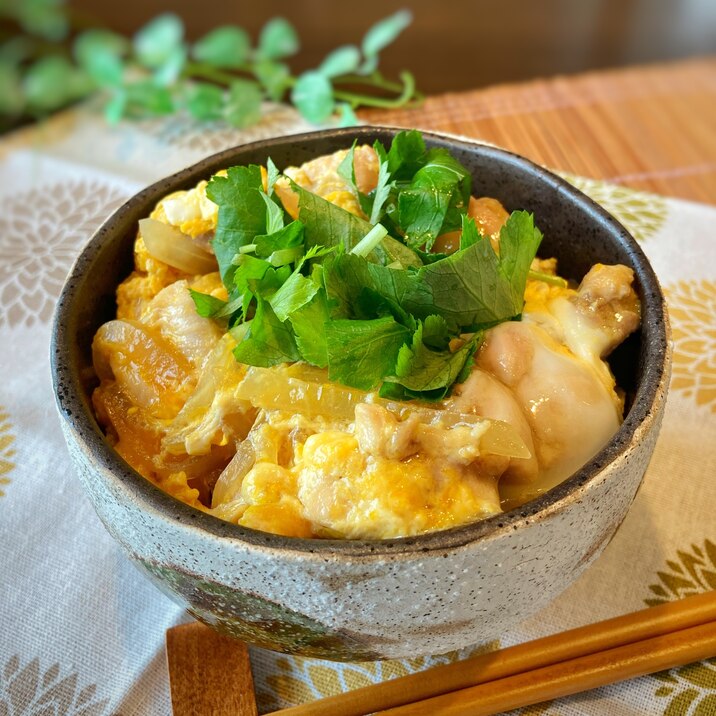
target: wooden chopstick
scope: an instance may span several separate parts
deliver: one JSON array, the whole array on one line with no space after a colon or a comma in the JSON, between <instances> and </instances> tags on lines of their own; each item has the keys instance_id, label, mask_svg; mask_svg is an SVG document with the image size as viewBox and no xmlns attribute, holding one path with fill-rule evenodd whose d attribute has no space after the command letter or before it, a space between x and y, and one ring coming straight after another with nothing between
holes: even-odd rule
<instances>
[{"instance_id":1,"label":"wooden chopstick","mask_svg":"<svg viewBox=\"0 0 716 716\"><path fill-rule=\"evenodd\" d=\"M273 716L357 716L394 708L391 714L426 713L443 713L425 709L425 701L451 692L468 691L481 685L552 667L556 670L539 678L551 678L555 688L567 688L565 679L560 679L559 674L563 664L570 664L566 673L582 658L594 656L595 662L577 663L584 684L594 677L585 674L599 673L617 682L620 672L607 669L597 658L607 653L606 660L615 659L626 668L629 663L636 667L634 655L608 652L633 644L637 654L654 648L664 659L671 648L680 661L675 663L688 663L690 652L679 639L686 638L686 644L696 644L716 655L716 592L712 591L637 612L450 664L436 667L418 673L347 692L313 702L273 712ZM523 684L517 686L537 701L554 698L556 694L531 691ZM421 711L395 711L396 707L422 701ZM701 625L706 625L706 639L686 632ZM674 639L665 643L648 642L674 635ZM650 666L642 663L638 668L647 670L638 673L648 673ZM654 670L671 667L657 665ZM707 657L695 655L692 660ZM577 691L593 687L581 686ZM471 706L471 714L479 713Z\"/></svg>"},{"instance_id":2,"label":"wooden chopstick","mask_svg":"<svg viewBox=\"0 0 716 716\"><path fill-rule=\"evenodd\" d=\"M486 716L573 694L631 678L689 663L716 655L716 621L567 661L401 706L376 712L376 716Z\"/></svg>"}]
</instances>

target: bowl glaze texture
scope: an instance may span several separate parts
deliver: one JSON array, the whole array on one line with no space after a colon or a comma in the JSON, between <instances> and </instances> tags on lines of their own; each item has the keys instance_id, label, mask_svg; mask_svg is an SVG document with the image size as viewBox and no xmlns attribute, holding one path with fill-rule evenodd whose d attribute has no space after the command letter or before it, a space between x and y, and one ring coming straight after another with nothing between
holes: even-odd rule
<instances>
[{"instance_id":1,"label":"bowl glaze texture","mask_svg":"<svg viewBox=\"0 0 716 716\"><path fill-rule=\"evenodd\" d=\"M56 310L52 347L52 371L59 413L70 454L100 519L134 562L160 589L202 621L250 643L286 652L339 660L361 660L434 654L492 639L539 610L572 583L604 549L625 516L641 482L654 448L663 413L670 366L668 321L661 289L642 251L621 225L573 186L527 160L500 149L424 132L427 146L447 147L473 174L473 194L497 197L509 209L531 210L545 237L539 255L558 257L561 274L579 280L594 262L623 263L634 268L643 317L642 329L617 350L611 362L619 383L628 392L625 420L617 434L588 464L555 488L522 507L470 525L415 537L375 541L307 540L277 536L226 523L175 500L141 477L111 449L94 417L90 397L97 380L92 370L90 344L97 328L115 315L115 287L130 273L137 222L167 193L189 187L230 165L264 162L269 155L280 168L349 146L356 137L359 143L390 142L396 129L367 127L319 132L262 141L221 152L146 188L117 210L92 237L71 270Z\"/></svg>"}]
</instances>

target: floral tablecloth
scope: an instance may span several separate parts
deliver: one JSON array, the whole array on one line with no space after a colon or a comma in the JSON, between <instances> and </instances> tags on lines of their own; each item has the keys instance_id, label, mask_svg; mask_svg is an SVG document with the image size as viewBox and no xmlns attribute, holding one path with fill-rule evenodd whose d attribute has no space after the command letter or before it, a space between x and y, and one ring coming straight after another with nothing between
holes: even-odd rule
<instances>
[{"instance_id":1,"label":"floral tablecloth","mask_svg":"<svg viewBox=\"0 0 716 716\"><path fill-rule=\"evenodd\" d=\"M90 104L0 140L0 716L40 715L169 714L171 710L164 650L164 631L187 617L138 573L100 524L71 469L56 417L48 366L51 313L65 274L81 246L110 211L142 186L222 148L257 138L307 130L290 108L270 107L260 125L244 132L219 126L199 128L187 120L153 121L108 128ZM605 553L583 577L543 612L488 647L504 646L716 587L716 207L666 199L580 178L569 179L601 203L633 232L652 262L668 294L674 337L674 372L663 431L647 476L629 515ZM575 715L716 714L716 659L522 710L523 714ZM251 649L251 661L261 711L269 711L467 656L472 650L429 658L377 663L339 664Z\"/></svg>"}]
</instances>

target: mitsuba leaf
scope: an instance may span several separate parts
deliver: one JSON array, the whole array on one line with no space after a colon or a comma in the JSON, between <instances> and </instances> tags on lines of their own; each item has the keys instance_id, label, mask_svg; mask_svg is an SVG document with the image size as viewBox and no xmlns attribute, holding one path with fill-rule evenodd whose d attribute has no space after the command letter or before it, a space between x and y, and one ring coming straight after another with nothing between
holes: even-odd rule
<instances>
[{"instance_id":1,"label":"mitsuba leaf","mask_svg":"<svg viewBox=\"0 0 716 716\"><path fill-rule=\"evenodd\" d=\"M236 270L233 260L240 248L253 242L255 236L266 234L266 206L262 197L262 180L260 167L252 165L247 167L233 167L228 169L227 176L213 176L206 189L208 198L219 206L216 233L212 244L218 263L222 279L229 292L234 288L234 274Z\"/></svg>"},{"instance_id":2,"label":"mitsuba leaf","mask_svg":"<svg viewBox=\"0 0 716 716\"><path fill-rule=\"evenodd\" d=\"M261 109L262 93L258 84L249 80L237 79L231 83L226 100L223 116L230 125L240 128L246 127L258 122L261 116Z\"/></svg>"},{"instance_id":3,"label":"mitsuba leaf","mask_svg":"<svg viewBox=\"0 0 716 716\"><path fill-rule=\"evenodd\" d=\"M234 355L237 361L255 366L268 367L286 362L295 362L301 358L290 326L284 325L276 316L268 302L258 295L256 312L245 338L234 348Z\"/></svg>"},{"instance_id":4,"label":"mitsuba leaf","mask_svg":"<svg viewBox=\"0 0 716 716\"><path fill-rule=\"evenodd\" d=\"M186 106L188 110L193 116L202 121L211 121L219 119L222 116L224 103L224 94L223 90L215 85L204 82L195 82L187 87L187 93Z\"/></svg>"},{"instance_id":5,"label":"mitsuba leaf","mask_svg":"<svg viewBox=\"0 0 716 716\"><path fill-rule=\"evenodd\" d=\"M296 53L299 48L299 40L296 32L293 26L286 19L279 17L271 19L265 24L260 33L258 47L258 56L265 59L277 59L289 56Z\"/></svg>"},{"instance_id":6,"label":"mitsuba leaf","mask_svg":"<svg viewBox=\"0 0 716 716\"><path fill-rule=\"evenodd\" d=\"M479 232L474 218L468 217L466 214L462 216L462 227L460 241L460 251L468 248L479 241L481 236Z\"/></svg>"},{"instance_id":7,"label":"mitsuba leaf","mask_svg":"<svg viewBox=\"0 0 716 716\"><path fill-rule=\"evenodd\" d=\"M395 136L387 153L388 168L393 179L398 180L410 180L425 163L426 159L426 146L421 133L416 130L401 131Z\"/></svg>"},{"instance_id":8,"label":"mitsuba leaf","mask_svg":"<svg viewBox=\"0 0 716 716\"><path fill-rule=\"evenodd\" d=\"M425 319L432 314L441 315L453 333L482 329L521 315L527 272L541 240L541 233L534 226L532 216L524 212L514 212L502 230L506 240L498 258L487 238L482 237L469 247L417 270L392 269L363 261L352 255L340 255L327 262L324 268L324 280L333 315L350 316L362 291L369 288L417 318Z\"/></svg>"},{"instance_id":9,"label":"mitsuba leaf","mask_svg":"<svg viewBox=\"0 0 716 716\"><path fill-rule=\"evenodd\" d=\"M148 68L155 69L163 65L181 43L185 29L181 20L175 13L163 13L152 20L137 32L134 38L134 50L139 62Z\"/></svg>"},{"instance_id":10,"label":"mitsuba leaf","mask_svg":"<svg viewBox=\"0 0 716 716\"><path fill-rule=\"evenodd\" d=\"M223 310L227 306L227 301L222 300L210 295L199 292L192 289L188 289L195 304L197 312L200 316L208 318L214 317L218 312Z\"/></svg>"},{"instance_id":11,"label":"mitsuba leaf","mask_svg":"<svg viewBox=\"0 0 716 716\"><path fill-rule=\"evenodd\" d=\"M328 362L327 343L324 325L329 318L329 313L325 293L321 288L311 300L290 314L289 321L294 331L296 343L303 359L312 364L323 368L327 366Z\"/></svg>"},{"instance_id":12,"label":"mitsuba leaf","mask_svg":"<svg viewBox=\"0 0 716 716\"><path fill-rule=\"evenodd\" d=\"M399 350L404 343L410 339L410 331L390 317L385 317L369 321L332 320L325 323L329 378L344 384L364 390L369 390L379 385L385 375L393 373Z\"/></svg>"},{"instance_id":13,"label":"mitsuba leaf","mask_svg":"<svg viewBox=\"0 0 716 716\"><path fill-rule=\"evenodd\" d=\"M335 105L332 85L329 79L320 72L312 70L306 72L299 76L291 92L291 100L304 118L315 124L319 124L327 119L333 112Z\"/></svg>"},{"instance_id":14,"label":"mitsuba leaf","mask_svg":"<svg viewBox=\"0 0 716 716\"><path fill-rule=\"evenodd\" d=\"M399 384L405 389L406 397L419 397L424 399L437 400L444 397L455 380L462 373L465 363L472 358L477 343L474 337L454 353L447 350L436 351L426 346L423 336L423 327L421 324L414 334L411 345L402 346L398 355L394 376L386 377L385 381Z\"/></svg>"},{"instance_id":15,"label":"mitsuba leaf","mask_svg":"<svg viewBox=\"0 0 716 716\"><path fill-rule=\"evenodd\" d=\"M192 54L198 61L203 62L218 68L233 69L240 68L247 60L250 50L250 39L245 30L238 26L229 25L215 28L197 41L192 50Z\"/></svg>"},{"instance_id":16,"label":"mitsuba leaf","mask_svg":"<svg viewBox=\"0 0 716 716\"><path fill-rule=\"evenodd\" d=\"M270 235L275 233L284 228L284 209L266 194L262 192L261 195L266 205L266 232Z\"/></svg>"},{"instance_id":17,"label":"mitsuba leaf","mask_svg":"<svg viewBox=\"0 0 716 716\"><path fill-rule=\"evenodd\" d=\"M256 256L263 258L267 258L277 251L291 248L300 247L303 243L303 224L299 221L293 221L286 226L271 234L265 235L259 235L255 237L254 242L256 246Z\"/></svg>"},{"instance_id":18,"label":"mitsuba leaf","mask_svg":"<svg viewBox=\"0 0 716 716\"><path fill-rule=\"evenodd\" d=\"M383 207L391 192L391 173L389 169L389 163L387 158L379 158L379 170L377 184L371 198L370 224L375 224L379 223L383 211Z\"/></svg>"},{"instance_id":19,"label":"mitsuba leaf","mask_svg":"<svg viewBox=\"0 0 716 716\"><path fill-rule=\"evenodd\" d=\"M444 149L432 149L427 152L423 166L415 173L409 185L400 187L397 199L397 220L404 233L406 241L412 249L425 244L429 250L438 235L459 228L461 223L461 214L465 213L469 201L471 186L471 175Z\"/></svg>"},{"instance_id":20,"label":"mitsuba leaf","mask_svg":"<svg viewBox=\"0 0 716 716\"><path fill-rule=\"evenodd\" d=\"M288 87L291 74L290 69L286 64L267 59L265 60L259 60L254 66L254 71L258 80L266 91L271 100L278 101L282 98L285 91Z\"/></svg>"},{"instance_id":21,"label":"mitsuba leaf","mask_svg":"<svg viewBox=\"0 0 716 716\"><path fill-rule=\"evenodd\" d=\"M318 245L328 247L337 246L349 251L371 230L372 225L368 222L314 194L303 189L293 182L292 189L299 195L299 217L305 228L305 242L307 247ZM375 248L368 259L388 265L397 261L404 267L422 267L422 262L413 251L400 242L390 237L385 237L380 245Z\"/></svg>"},{"instance_id":22,"label":"mitsuba leaf","mask_svg":"<svg viewBox=\"0 0 716 716\"><path fill-rule=\"evenodd\" d=\"M327 77L331 78L350 73L355 72L358 68L360 64L360 52L357 47L350 45L346 45L338 48L327 55L317 70Z\"/></svg>"},{"instance_id":23,"label":"mitsuba leaf","mask_svg":"<svg viewBox=\"0 0 716 716\"><path fill-rule=\"evenodd\" d=\"M401 10L371 26L363 39L361 47L365 56L364 62L360 69L361 74L368 74L376 70L380 51L393 42L398 36L412 21L412 13L408 10Z\"/></svg>"},{"instance_id":24,"label":"mitsuba leaf","mask_svg":"<svg viewBox=\"0 0 716 716\"><path fill-rule=\"evenodd\" d=\"M304 276L296 269L288 279L273 295L269 301L275 313L280 321L284 322L297 311L311 301L321 287L310 278Z\"/></svg>"},{"instance_id":25,"label":"mitsuba leaf","mask_svg":"<svg viewBox=\"0 0 716 716\"><path fill-rule=\"evenodd\" d=\"M407 291L402 306L419 317L434 313L441 315L453 329L470 330L488 327L517 317L522 313L525 283L530 264L536 254L542 235L534 226L532 215L525 212L513 212L502 229L500 244L500 257L496 255L488 238L482 237L474 244L415 272L414 280L419 284L421 291Z\"/></svg>"}]
</instances>

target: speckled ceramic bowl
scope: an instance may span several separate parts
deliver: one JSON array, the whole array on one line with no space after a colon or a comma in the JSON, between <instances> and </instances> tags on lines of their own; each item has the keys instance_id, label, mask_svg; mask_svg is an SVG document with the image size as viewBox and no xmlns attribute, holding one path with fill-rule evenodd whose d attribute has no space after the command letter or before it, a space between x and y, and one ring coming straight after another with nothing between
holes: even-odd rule
<instances>
[{"instance_id":1,"label":"speckled ceramic bowl","mask_svg":"<svg viewBox=\"0 0 716 716\"><path fill-rule=\"evenodd\" d=\"M653 272L638 245L611 216L563 180L524 159L495 148L425 133L427 145L449 148L474 176L474 193L498 197L509 209L532 210L545 237L540 254L558 257L562 274L579 280L594 262L625 263L634 269L643 309L643 326L613 356L613 369L628 394L626 420L611 442L571 478L524 507L463 527L416 537L377 541L304 540L273 535L226 523L174 500L141 477L110 448L93 414L89 398L96 383L89 348L96 329L115 314L114 288L130 271L137 222L168 192L188 188L227 165L264 162L270 155L280 168L349 146L353 141L389 143L396 130L384 128L362 128L319 132L258 142L222 152L145 189L116 211L94 235L71 270L57 307L52 348L53 377L61 421L71 456L100 518L132 559L157 586L201 620L249 642L281 651L341 660L388 658L442 652L492 638L539 610L574 581L602 551L622 521L638 489L655 445L663 412L669 372L668 327L663 297Z\"/></svg>"}]
</instances>

